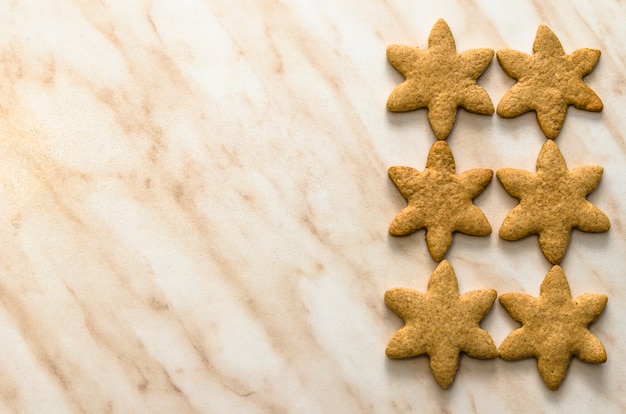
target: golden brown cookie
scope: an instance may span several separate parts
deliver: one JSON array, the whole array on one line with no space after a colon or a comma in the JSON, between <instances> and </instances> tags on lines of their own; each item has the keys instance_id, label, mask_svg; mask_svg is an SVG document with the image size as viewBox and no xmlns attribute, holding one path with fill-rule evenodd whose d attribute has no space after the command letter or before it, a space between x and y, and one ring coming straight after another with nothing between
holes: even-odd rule
<instances>
[{"instance_id":1,"label":"golden brown cookie","mask_svg":"<svg viewBox=\"0 0 626 414\"><path fill-rule=\"evenodd\" d=\"M603 168L599 166L581 166L569 171L562 154L554 142L548 139L543 146L537 160L537 173L509 168L499 169L496 174L499 180L509 194L520 200L519 204L509 212L499 231L501 238L508 240L517 240L531 234L538 234L540 247L545 257L553 264L559 264L566 251L572 227L587 232L606 232L610 227L609 219L602 211L586 200L585 196L595 189L603 173Z\"/></svg>"},{"instance_id":2,"label":"golden brown cookie","mask_svg":"<svg viewBox=\"0 0 626 414\"><path fill-rule=\"evenodd\" d=\"M494 50L485 48L468 50L461 53L457 53L455 42L449 27L444 20L440 18L433 27L429 37L429 49L423 51L417 47L400 45L392 45L387 48L387 60L405 77L405 81L396 87L388 98L387 107L389 111L398 112L409 111L424 107L428 108L428 119L436 138L440 140L446 139L454 125L458 106L472 113L491 115L495 112L491 99L485 90L476 84L476 80L486 70L493 58Z\"/></svg>"},{"instance_id":3,"label":"golden brown cookie","mask_svg":"<svg viewBox=\"0 0 626 414\"><path fill-rule=\"evenodd\" d=\"M516 50L504 49L497 52L498 61L505 72L517 82L505 95L498 105L497 111L500 116L507 118L514 117L532 110L536 111L538 121L547 138L554 139L558 134L564 122L568 106L573 105L579 109L590 111L601 111L603 107L602 102L595 92L583 82L582 78L591 72L600 57L600 51L588 48L575 50L571 55L566 55L559 40L549 27L541 25L538 29L534 43L532 56Z\"/></svg>"},{"instance_id":4,"label":"golden brown cookie","mask_svg":"<svg viewBox=\"0 0 626 414\"><path fill-rule=\"evenodd\" d=\"M469 235L484 236L491 234L491 227L482 211L471 202L489 183L493 174L490 169L473 169L457 175L455 171L455 162L451 151L446 141L437 141L430 149L425 169L422 173L413 168L404 166L396 166L389 168L388 174L404 198L408 201L408 205L398 214L390 225L389 232L395 236L407 235L425 227L427 245L432 258L436 261L441 260L453 242L453 232L458 231Z\"/></svg>"},{"instance_id":5,"label":"golden brown cookie","mask_svg":"<svg viewBox=\"0 0 626 414\"><path fill-rule=\"evenodd\" d=\"M599 339L588 330L588 326L603 312L608 299L606 295L585 293L573 299L567 279L561 267L555 264L549 272L541 285L540 295L537 299L524 293L506 293L500 296L500 301L512 318L522 323L522 327L508 335L499 348L500 357L506 360L516 360L532 357L537 357L539 371L546 385L551 389L558 388L565 376L572 356L577 356L580 360L590 363L604 363L607 359L606 351Z\"/></svg>"},{"instance_id":6,"label":"golden brown cookie","mask_svg":"<svg viewBox=\"0 0 626 414\"><path fill-rule=\"evenodd\" d=\"M430 359L430 367L439 385L444 389L450 386L456 375L460 351L472 357L485 359L497 357L497 352L494 342L488 333L480 328L479 323L491 308L497 295L494 289L476 290L460 295L456 275L450 263L444 260L437 267L429 279L427 294L408 288L398 288L387 290L385 294L385 302L388 307L405 321L405 326L398 330L389 343L386 349L386 355L390 358L404 358L427 354Z\"/></svg>"}]
</instances>

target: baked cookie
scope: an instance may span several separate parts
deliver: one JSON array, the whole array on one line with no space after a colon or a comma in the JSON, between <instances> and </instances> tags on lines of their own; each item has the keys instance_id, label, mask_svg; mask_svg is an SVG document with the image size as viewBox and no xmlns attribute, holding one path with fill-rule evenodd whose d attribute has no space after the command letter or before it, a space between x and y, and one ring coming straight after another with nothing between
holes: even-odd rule
<instances>
[{"instance_id":1,"label":"baked cookie","mask_svg":"<svg viewBox=\"0 0 626 414\"><path fill-rule=\"evenodd\" d=\"M587 232L606 232L610 227L609 219L602 211L587 201L586 196L595 189L603 173L603 168L599 166L581 166L569 171L563 156L555 143L549 139L543 145L537 160L536 173L509 168L499 169L496 174L506 191L520 201L518 205L510 211L499 230L500 236L506 240L517 240L531 234L538 234L540 247L545 257L553 264L559 264L566 252L572 227Z\"/></svg>"},{"instance_id":2,"label":"baked cookie","mask_svg":"<svg viewBox=\"0 0 626 414\"><path fill-rule=\"evenodd\" d=\"M460 353L463 352L472 357L485 359L494 358L498 355L494 342L488 333L480 328L479 323L491 308L497 295L494 289L476 290L460 295L456 275L450 263L444 260L437 267L429 279L427 294L408 288L398 288L387 290L385 294L385 302L388 307L405 321L405 326L396 332L388 344L385 354L390 358L405 358L427 354L430 359L430 367L439 385L445 389L450 386L456 375Z\"/></svg>"},{"instance_id":3,"label":"baked cookie","mask_svg":"<svg viewBox=\"0 0 626 414\"><path fill-rule=\"evenodd\" d=\"M429 48L423 51L417 47L401 45L392 45L387 48L387 59L406 79L393 90L387 101L387 110L395 112L401 112L415 110L421 108L428 108L428 117L430 125L437 139L442 140L447 138L455 123L457 108L462 107L473 113L490 115L495 112L492 102L486 91L476 83L477 78L484 72L493 59L494 50L485 48L468 50L461 53L457 53L455 42L449 27L444 20L440 18L433 27L428 40Z\"/></svg>"},{"instance_id":4,"label":"baked cookie","mask_svg":"<svg viewBox=\"0 0 626 414\"><path fill-rule=\"evenodd\" d=\"M503 359L512 361L532 357L537 357L539 373L550 390L558 388L565 376L572 356L577 356L580 360L590 363L604 363L607 359L606 351L599 339L588 330L588 326L603 312L608 299L606 295L586 293L572 299L570 288L563 270L556 264L549 272L541 285L540 296L536 298L524 293L506 293L501 295L499 300L513 319L522 323L522 327L508 335L499 348L499 354Z\"/></svg>"},{"instance_id":5,"label":"baked cookie","mask_svg":"<svg viewBox=\"0 0 626 414\"><path fill-rule=\"evenodd\" d=\"M511 118L532 110L536 111L538 121L546 137L550 139L556 138L564 122L568 106L573 105L579 109L590 111L601 111L603 107L602 102L595 92L583 82L582 78L591 72L600 57L600 51L595 49L577 49L570 55L566 55L559 40L549 27L543 25L538 28L533 47L533 56L509 48L497 51L497 58L501 66L508 76L518 81L504 96L498 105L497 112L502 117Z\"/></svg>"},{"instance_id":6,"label":"baked cookie","mask_svg":"<svg viewBox=\"0 0 626 414\"><path fill-rule=\"evenodd\" d=\"M399 236L407 235L425 227L427 245L432 258L436 261L440 261L448 250L453 240L453 232L458 231L469 235L486 236L492 232L490 224L482 211L472 203L473 198L480 194L491 180L493 173L490 169L474 169L456 175L454 158L446 141L437 141L430 149L425 169L422 173L411 167L403 166L389 167L388 174L408 204L395 218L389 228L390 235Z\"/></svg>"}]
</instances>

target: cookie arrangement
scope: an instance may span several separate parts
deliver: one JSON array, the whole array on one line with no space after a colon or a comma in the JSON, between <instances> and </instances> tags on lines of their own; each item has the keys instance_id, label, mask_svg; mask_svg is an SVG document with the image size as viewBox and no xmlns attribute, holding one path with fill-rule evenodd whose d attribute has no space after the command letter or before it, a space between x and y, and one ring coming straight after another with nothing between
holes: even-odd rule
<instances>
[{"instance_id":1,"label":"cookie arrangement","mask_svg":"<svg viewBox=\"0 0 626 414\"><path fill-rule=\"evenodd\" d=\"M541 252L553 266L541 283L539 298L523 293L500 294L499 301L511 317L523 325L507 336L499 348L479 325L498 297L494 289L475 290L460 295L456 272L444 256L452 245L454 231L475 236L488 236L493 230L484 214L472 201L491 182L493 171L481 167L457 174L453 153L445 140L453 128L459 106L475 114L491 115L495 110L487 91L475 83L493 60L494 50L482 48L457 52L452 33L445 20L441 19L432 27L426 51L413 46L393 45L387 48L388 62L406 78L390 93L386 109L397 112L427 108L430 125L436 139L429 152L424 170L420 171L408 166L389 167L389 177L408 203L393 219L388 231L395 236L404 236L425 228L427 246L432 259L439 263L429 280L426 293L407 288L392 288L385 293L385 304L406 323L388 342L386 354L390 359L429 355L431 371L441 387L448 388L454 381L461 352L475 358L515 360L532 357L537 359L539 372L548 389L557 389L566 375L571 358L575 356L584 362L603 363L607 358L604 346L587 328L602 312L607 302L607 295L588 293L572 298L567 278L559 264L564 258L573 227L585 232L601 232L609 230L610 222L606 215L585 198L598 184L603 172L601 166L582 166L569 170L562 154L554 141L564 122L568 106L589 111L602 111L602 100L582 80L598 62L600 51L592 49L579 49L568 55L551 29L543 25L538 28L531 55L506 48L494 54L505 73L517 81L506 93L497 106L497 113L506 119L534 110L539 124L547 139L538 156L535 173L506 167L497 171L496 176L508 194L518 199L520 203L509 212L499 230L500 238L513 241L537 233Z\"/></svg>"}]
</instances>

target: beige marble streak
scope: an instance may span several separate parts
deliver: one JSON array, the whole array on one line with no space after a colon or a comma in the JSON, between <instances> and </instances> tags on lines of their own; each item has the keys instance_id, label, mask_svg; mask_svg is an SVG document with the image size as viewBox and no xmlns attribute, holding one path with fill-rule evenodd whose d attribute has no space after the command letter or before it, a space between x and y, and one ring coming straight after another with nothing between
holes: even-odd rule
<instances>
[{"instance_id":1,"label":"beige marble streak","mask_svg":"<svg viewBox=\"0 0 626 414\"><path fill-rule=\"evenodd\" d=\"M188 1L176 2L0 2L0 412L320 412L548 412L554 409L618 412L623 405L624 323L619 319L626 311L623 272L626 154L621 107L623 91L623 5L616 1L592 8L585 2L530 2L504 7L493 1L386 2L328 1ZM387 225L404 203L385 173L390 165L411 165L421 170L433 139L423 111L390 115L383 104L400 77L385 61L385 46L401 42L425 47L431 26L440 16L447 19L461 50L476 47L511 47L530 53L537 24L549 23L569 53L578 47L602 48L601 62L587 80L606 103L601 115L571 109L558 142L570 166L593 163L606 167L602 183L589 198L610 216L613 227L608 234L575 233L563 264L574 294L593 292L609 294L608 310L591 328L606 345L610 362L599 367L573 361L566 381L556 394L544 388L533 362L478 361L463 356L455 384L446 392L431 378L426 357L393 362L384 356L384 346L402 322L383 305L383 293L390 287L405 286L423 290L435 264L427 254L422 232L403 239L387 236ZM457 235L448 257L458 273L461 292L489 287L501 292L517 290L536 295L548 267L533 237L512 244L493 236L484 238ZM512 120L460 113L449 141L460 172L474 167L532 169L543 138L532 113ZM476 201L496 230L514 202L495 181ZM480 81L496 103L512 84L494 61ZM483 323L498 345L517 324L496 306Z\"/></svg>"}]
</instances>

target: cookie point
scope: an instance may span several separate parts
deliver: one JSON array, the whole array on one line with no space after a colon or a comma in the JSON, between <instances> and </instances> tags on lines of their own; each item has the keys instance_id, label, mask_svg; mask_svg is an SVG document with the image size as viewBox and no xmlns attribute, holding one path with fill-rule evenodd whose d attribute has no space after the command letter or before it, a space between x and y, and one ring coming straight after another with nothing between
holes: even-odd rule
<instances>
[{"instance_id":1,"label":"cookie point","mask_svg":"<svg viewBox=\"0 0 626 414\"><path fill-rule=\"evenodd\" d=\"M484 289L485 292L491 300L492 304L498 296L497 291L494 289ZM496 356L492 357L495 358L495 357Z\"/></svg>"},{"instance_id":2,"label":"cookie point","mask_svg":"<svg viewBox=\"0 0 626 414\"><path fill-rule=\"evenodd\" d=\"M500 294L497 298L500 303L503 307L504 306L506 301L507 301L510 294L511 293L503 293L505 294ZM499 347L498 350L498 355L501 356L501 352Z\"/></svg>"},{"instance_id":3,"label":"cookie point","mask_svg":"<svg viewBox=\"0 0 626 414\"><path fill-rule=\"evenodd\" d=\"M541 33L541 35L547 35L549 34L554 35L554 33L550 27L544 24L542 24L538 26L537 33L538 37Z\"/></svg>"},{"instance_id":4,"label":"cookie point","mask_svg":"<svg viewBox=\"0 0 626 414\"><path fill-rule=\"evenodd\" d=\"M556 265L560 264L564 256L552 254L545 252L544 251L544 256L551 264Z\"/></svg>"},{"instance_id":5,"label":"cookie point","mask_svg":"<svg viewBox=\"0 0 626 414\"><path fill-rule=\"evenodd\" d=\"M560 131L561 130L555 130L557 131L552 130L546 131L544 129L544 132L546 136L547 139L552 141L556 139Z\"/></svg>"},{"instance_id":6,"label":"cookie point","mask_svg":"<svg viewBox=\"0 0 626 414\"><path fill-rule=\"evenodd\" d=\"M552 382L544 381L546 385L550 390L555 391L559 388L560 384L560 382L556 383Z\"/></svg>"},{"instance_id":7,"label":"cookie point","mask_svg":"<svg viewBox=\"0 0 626 414\"><path fill-rule=\"evenodd\" d=\"M397 166L393 166L388 168L388 173L389 177L393 179L393 178L397 176L398 172L398 168Z\"/></svg>"},{"instance_id":8,"label":"cookie point","mask_svg":"<svg viewBox=\"0 0 626 414\"><path fill-rule=\"evenodd\" d=\"M434 134L438 142L439 141L445 141L451 133L453 126L449 128L444 128L440 126L433 126L433 123L429 117L429 123Z\"/></svg>"},{"instance_id":9,"label":"cookie point","mask_svg":"<svg viewBox=\"0 0 626 414\"><path fill-rule=\"evenodd\" d=\"M439 271L445 269L452 269L452 266L447 262L442 266L440 262L442 261L449 249L451 243L449 244L442 241L434 241L434 243L432 239L429 239L429 232L427 229L426 236L427 247L432 259L436 262L438 262L438 265L435 271Z\"/></svg>"},{"instance_id":10,"label":"cookie point","mask_svg":"<svg viewBox=\"0 0 626 414\"><path fill-rule=\"evenodd\" d=\"M548 139L550 140L546 140L542 146L542 149L549 150L553 150L558 149L558 147L556 143L555 143L553 139Z\"/></svg>"},{"instance_id":11,"label":"cookie point","mask_svg":"<svg viewBox=\"0 0 626 414\"><path fill-rule=\"evenodd\" d=\"M546 125L545 121L542 125L542 121L540 119L538 113L537 118L538 122L544 134L548 140L549 141L556 139L561 129L561 126L555 127L550 125Z\"/></svg>"},{"instance_id":12,"label":"cookie point","mask_svg":"<svg viewBox=\"0 0 626 414\"><path fill-rule=\"evenodd\" d=\"M508 106L503 103L503 101L500 101L496 108L496 112L500 117L505 118L511 118L514 116L509 115L509 110Z\"/></svg>"},{"instance_id":13,"label":"cookie point","mask_svg":"<svg viewBox=\"0 0 626 414\"><path fill-rule=\"evenodd\" d=\"M503 48L505 49L500 49L495 52L495 55L501 65L501 61L503 57L503 55L510 51L512 49Z\"/></svg>"},{"instance_id":14,"label":"cookie point","mask_svg":"<svg viewBox=\"0 0 626 414\"><path fill-rule=\"evenodd\" d=\"M429 252L431 256L432 259L436 262L441 262L441 261L447 252L447 250L443 252L439 251L434 251L434 250L429 248Z\"/></svg>"},{"instance_id":15,"label":"cookie point","mask_svg":"<svg viewBox=\"0 0 626 414\"><path fill-rule=\"evenodd\" d=\"M389 346L387 346L385 350L385 354L388 358L392 359L396 359L397 358L396 356L395 349Z\"/></svg>"},{"instance_id":16,"label":"cookie point","mask_svg":"<svg viewBox=\"0 0 626 414\"><path fill-rule=\"evenodd\" d=\"M444 389L448 389L452 384L454 380L454 378L450 379L452 380L445 378L447 379L442 379L436 378L437 381L440 386Z\"/></svg>"},{"instance_id":17,"label":"cookie point","mask_svg":"<svg viewBox=\"0 0 626 414\"><path fill-rule=\"evenodd\" d=\"M393 236L401 236L405 235L405 234L397 229L395 223L392 223L389 227L388 232Z\"/></svg>"},{"instance_id":18,"label":"cookie point","mask_svg":"<svg viewBox=\"0 0 626 414\"><path fill-rule=\"evenodd\" d=\"M387 101L386 106L387 110L391 112L403 112L407 111L407 109L406 104L403 103L393 96L390 96Z\"/></svg>"},{"instance_id":19,"label":"cookie point","mask_svg":"<svg viewBox=\"0 0 626 414\"><path fill-rule=\"evenodd\" d=\"M592 98L591 102L587 105L586 110L595 112L599 112L603 110L603 103L600 98L596 96L597 97Z\"/></svg>"},{"instance_id":20,"label":"cookie point","mask_svg":"<svg viewBox=\"0 0 626 414\"><path fill-rule=\"evenodd\" d=\"M435 26L441 25L445 25L443 26L447 27L449 26L444 18L440 18L436 21Z\"/></svg>"}]
</instances>

